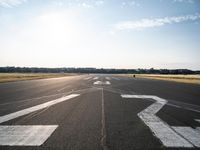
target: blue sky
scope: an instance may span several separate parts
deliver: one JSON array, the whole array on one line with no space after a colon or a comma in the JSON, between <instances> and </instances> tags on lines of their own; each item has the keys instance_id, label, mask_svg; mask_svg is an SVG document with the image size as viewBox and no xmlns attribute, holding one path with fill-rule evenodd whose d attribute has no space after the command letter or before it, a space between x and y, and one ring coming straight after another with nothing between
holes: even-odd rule
<instances>
[{"instance_id":1,"label":"blue sky","mask_svg":"<svg viewBox=\"0 0 200 150\"><path fill-rule=\"evenodd\" d=\"M200 70L200 13L200 0L41 0L0 0L0 66L57 67L81 67L114 68L165 68L169 69L184 68L195 70Z\"/></svg>"}]
</instances>

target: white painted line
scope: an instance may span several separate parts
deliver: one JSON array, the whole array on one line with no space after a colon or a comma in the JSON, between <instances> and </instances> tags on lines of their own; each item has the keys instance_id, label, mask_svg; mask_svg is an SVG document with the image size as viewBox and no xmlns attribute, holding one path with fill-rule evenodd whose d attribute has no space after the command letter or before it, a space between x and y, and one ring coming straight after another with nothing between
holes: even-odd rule
<instances>
[{"instance_id":1,"label":"white painted line","mask_svg":"<svg viewBox=\"0 0 200 150\"><path fill-rule=\"evenodd\" d=\"M58 126L56 125L36 125L32 126L28 125L24 126L20 125L21 126L0 126L0 145L5 146L38 146L42 145L55 130Z\"/></svg>"},{"instance_id":2,"label":"white painted line","mask_svg":"<svg viewBox=\"0 0 200 150\"><path fill-rule=\"evenodd\" d=\"M56 104L63 102L72 98L79 96L81 94L70 94L70 95L56 99L45 103L41 104L25 109L19 111L3 116L0 117L0 123L2 123L16 118L21 116L26 115L35 111L37 111L43 109L47 107L49 107Z\"/></svg>"},{"instance_id":3,"label":"white painted line","mask_svg":"<svg viewBox=\"0 0 200 150\"><path fill-rule=\"evenodd\" d=\"M112 84L108 81L103 82L101 81L97 81L92 84L97 85L109 85Z\"/></svg>"},{"instance_id":4,"label":"white painted line","mask_svg":"<svg viewBox=\"0 0 200 150\"><path fill-rule=\"evenodd\" d=\"M60 92L64 90L65 90L65 89L70 87L70 85L68 85L56 91Z\"/></svg>"},{"instance_id":5,"label":"white painted line","mask_svg":"<svg viewBox=\"0 0 200 150\"><path fill-rule=\"evenodd\" d=\"M108 149L106 145L106 138L107 136L106 131L105 116L105 107L104 103L105 103L104 99L104 95L103 88L102 89L102 102L101 100L102 106L102 110L101 114L102 112L101 117L102 115L101 122L102 126L101 131L101 145L103 149L104 150L108 150Z\"/></svg>"},{"instance_id":6,"label":"white painted line","mask_svg":"<svg viewBox=\"0 0 200 150\"><path fill-rule=\"evenodd\" d=\"M200 133L198 132L196 132L196 130L190 127L173 127L174 130L180 134L186 139L191 142L191 143L197 147L200 147Z\"/></svg>"},{"instance_id":7,"label":"white painted line","mask_svg":"<svg viewBox=\"0 0 200 150\"><path fill-rule=\"evenodd\" d=\"M105 82L106 85L110 85L111 83L108 81Z\"/></svg>"},{"instance_id":8,"label":"white painted line","mask_svg":"<svg viewBox=\"0 0 200 150\"><path fill-rule=\"evenodd\" d=\"M103 83L101 81L97 81L92 84L96 85L101 84Z\"/></svg>"},{"instance_id":9,"label":"white painted line","mask_svg":"<svg viewBox=\"0 0 200 150\"><path fill-rule=\"evenodd\" d=\"M121 80L119 78L113 77L112 78L116 80Z\"/></svg>"},{"instance_id":10,"label":"white painted line","mask_svg":"<svg viewBox=\"0 0 200 150\"><path fill-rule=\"evenodd\" d=\"M156 96L148 95L121 95L123 99L124 98L131 98L150 99L154 99L156 102L151 105L139 113L138 114L139 118L147 125L158 139L160 139L160 140L164 146L169 147L193 147L193 145L189 141L184 138L179 134L176 133L170 126L155 115L167 102L167 100L160 98Z\"/></svg>"},{"instance_id":11,"label":"white painted line","mask_svg":"<svg viewBox=\"0 0 200 150\"><path fill-rule=\"evenodd\" d=\"M95 80L99 79L99 77L94 77L93 80Z\"/></svg>"},{"instance_id":12,"label":"white painted line","mask_svg":"<svg viewBox=\"0 0 200 150\"><path fill-rule=\"evenodd\" d=\"M194 130L197 131L200 135L200 127L198 127Z\"/></svg>"},{"instance_id":13,"label":"white painted line","mask_svg":"<svg viewBox=\"0 0 200 150\"><path fill-rule=\"evenodd\" d=\"M111 78L110 77L106 77L106 80L111 80Z\"/></svg>"},{"instance_id":14,"label":"white painted line","mask_svg":"<svg viewBox=\"0 0 200 150\"><path fill-rule=\"evenodd\" d=\"M196 119L194 120L200 123L200 119Z\"/></svg>"},{"instance_id":15,"label":"white painted line","mask_svg":"<svg viewBox=\"0 0 200 150\"><path fill-rule=\"evenodd\" d=\"M88 77L84 78L84 80L88 80L92 78L93 77Z\"/></svg>"}]
</instances>

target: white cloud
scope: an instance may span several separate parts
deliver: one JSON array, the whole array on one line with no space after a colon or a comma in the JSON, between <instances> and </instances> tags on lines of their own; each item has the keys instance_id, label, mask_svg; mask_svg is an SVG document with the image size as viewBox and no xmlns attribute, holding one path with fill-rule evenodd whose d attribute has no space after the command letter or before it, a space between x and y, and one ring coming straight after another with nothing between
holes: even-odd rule
<instances>
[{"instance_id":1,"label":"white cloud","mask_svg":"<svg viewBox=\"0 0 200 150\"><path fill-rule=\"evenodd\" d=\"M120 22L114 25L114 28L118 30L123 30L127 29L140 30L147 28L150 28L163 26L169 24L178 23L186 21L194 21L200 19L200 14L196 14L192 15L181 16L169 17L160 18L150 19L144 19L137 21L128 21Z\"/></svg>"},{"instance_id":2,"label":"white cloud","mask_svg":"<svg viewBox=\"0 0 200 150\"><path fill-rule=\"evenodd\" d=\"M104 4L104 1L102 0L97 0L99 1L95 1L95 5L98 6L100 6Z\"/></svg>"},{"instance_id":3,"label":"white cloud","mask_svg":"<svg viewBox=\"0 0 200 150\"><path fill-rule=\"evenodd\" d=\"M19 5L27 1L28 0L0 0L0 7L6 7L11 8L11 7Z\"/></svg>"},{"instance_id":4,"label":"white cloud","mask_svg":"<svg viewBox=\"0 0 200 150\"><path fill-rule=\"evenodd\" d=\"M173 0L173 2L178 2L183 3L181 2L193 4L194 2L194 0Z\"/></svg>"},{"instance_id":5,"label":"white cloud","mask_svg":"<svg viewBox=\"0 0 200 150\"><path fill-rule=\"evenodd\" d=\"M52 3L56 6L61 7L63 6L63 2L61 1L55 1Z\"/></svg>"},{"instance_id":6,"label":"white cloud","mask_svg":"<svg viewBox=\"0 0 200 150\"><path fill-rule=\"evenodd\" d=\"M93 8L98 7L104 4L104 1L102 0L94 0L88 1L84 0L82 1L77 1L73 3L72 4L72 5L84 8Z\"/></svg>"},{"instance_id":7,"label":"white cloud","mask_svg":"<svg viewBox=\"0 0 200 150\"><path fill-rule=\"evenodd\" d=\"M92 5L88 3L82 2L84 3L79 3L78 6L80 7L89 8L93 8L93 5Z\"/></svg>"},{"instance_id":8,"label":"white cloud","mask_svg":"<svg viewBox=\"0 0 200 150\"><path fill-rule=\"evenodd\" d=\"M127 7L134 7L132 6L140 7L140 3L139 3L135 0L131 0L133 1L123 1L121 4L121 6L122 8Z\"/></svg>"}]
</instances>

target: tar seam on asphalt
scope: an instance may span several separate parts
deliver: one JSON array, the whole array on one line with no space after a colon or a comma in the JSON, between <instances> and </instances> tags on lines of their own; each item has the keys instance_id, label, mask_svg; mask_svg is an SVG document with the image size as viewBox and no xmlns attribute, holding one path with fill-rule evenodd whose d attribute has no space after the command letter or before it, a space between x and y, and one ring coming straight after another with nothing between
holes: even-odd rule
<instances>
[{"instance_id":1,"label":"tar seam on asphalt","mask_svg":"<svg viewBox=\"0 0 200 150\"><path fill-rule=\"evenodd\" d=\"M102 90L102 117L101 124L102 122L101 136L101 145L103 149L104 150L108 150L107 146L106 145L106 135L105 120L105 111L104 107L105 109L104 102L104 98L103 87Z\"/></svg>"}]
</instances>

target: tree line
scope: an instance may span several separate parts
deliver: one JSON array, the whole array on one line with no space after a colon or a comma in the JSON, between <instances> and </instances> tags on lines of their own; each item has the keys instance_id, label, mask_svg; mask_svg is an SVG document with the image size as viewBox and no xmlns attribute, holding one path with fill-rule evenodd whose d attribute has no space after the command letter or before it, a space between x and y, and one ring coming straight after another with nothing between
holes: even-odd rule
<instances>
[{"instance_id":1,"label":"tree line","mask_svg":"<svg viewBox=\"0 0 200 150\"><path fill-rule=\"evenodd\" d=\"M96 73L115 74L200 74L200 71L196 71L185 69L153 69L155 68L147 69L109 69L99 68L101 69L95 68L64 68L47 68L29 67L0 67L0 73Z\"/></svg>"}]
</instances>

